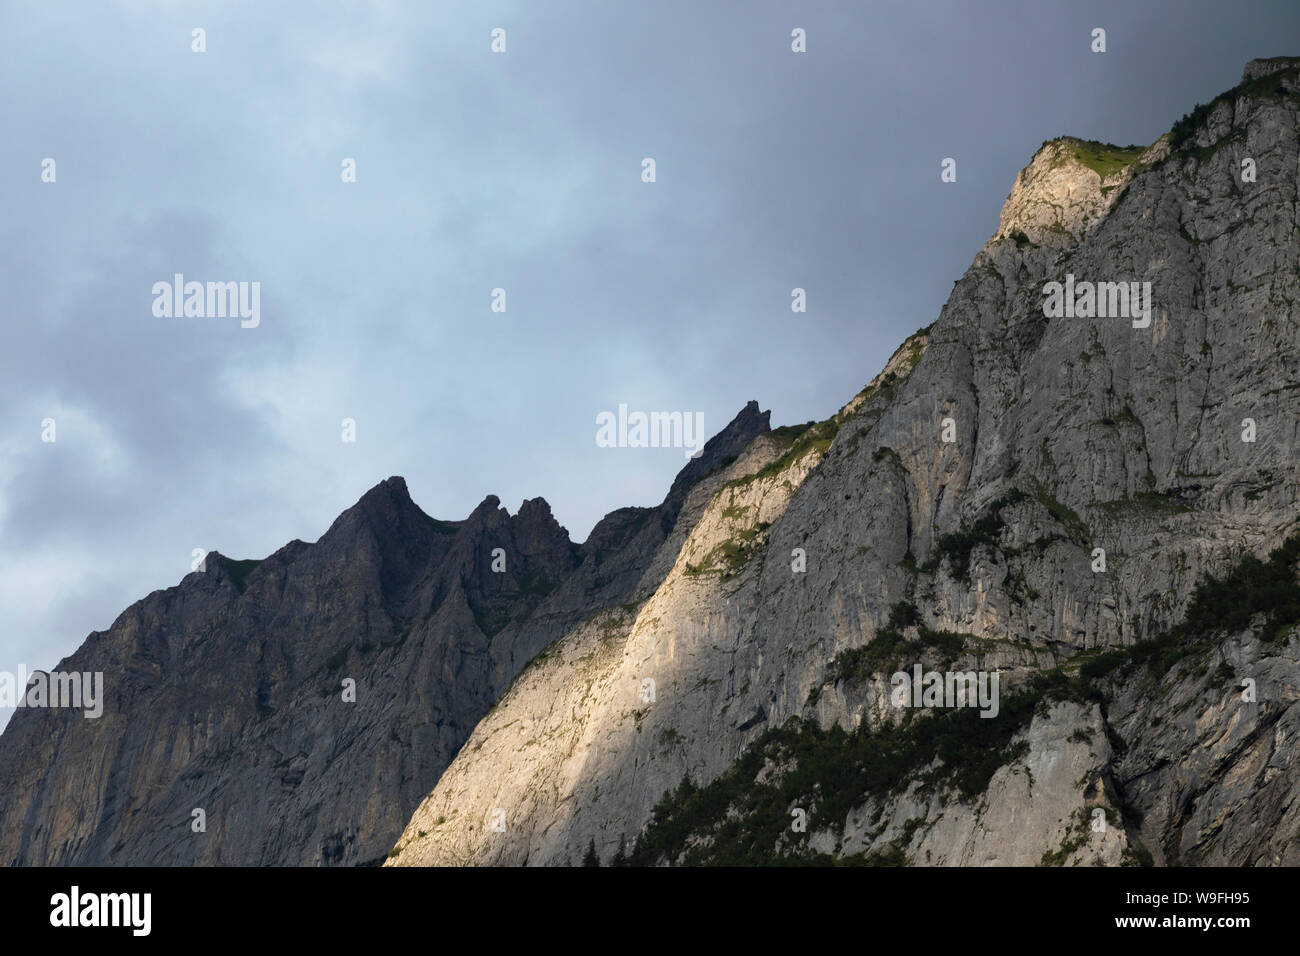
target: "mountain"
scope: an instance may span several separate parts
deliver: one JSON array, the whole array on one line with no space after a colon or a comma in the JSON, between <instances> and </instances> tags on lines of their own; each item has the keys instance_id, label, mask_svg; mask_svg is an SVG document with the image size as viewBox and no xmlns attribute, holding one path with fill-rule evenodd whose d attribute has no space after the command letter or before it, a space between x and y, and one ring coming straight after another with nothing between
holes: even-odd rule
<instances>
[{"instance_id":1,"label":"mountain","mask_svg":"<svg viewBox=\"0 0 1300 956\"><path fill-rule=\"evenodd\" d=\"M873 864L1300 864L1300 664L1297 503L1300 492L1300 220L1300 58L1250 62L1240 85L1187 115L1148 149L1062 138L1045 143L1015 182L998 225L932 325L908 339L869 386L826 422L763 434L723 470L691 488L677 526L652 560L666 571L651 594L597 613L540 652L481 722L416 811L390 853L389 865L834 862ZM998 709L894 707L892 674L923 669L999 676Z\"/></svg>"},{"instance_id":2,"label":"mountain","mask_svg":"<svg viewBox=\"0 0 1300 956\"><path fill-rule=\"evenodd\" d=\"M135 604L55 669L105 673L106 703L99 720L65 709L18 709L0 739L0 859L10 864L341 865L708 863L1295 865L1300 862L1300 633L1300 325L1294 311L1300 288L1300 58L1250 62L1239 86L1185 116L1150 147L1120 147L1065 137L1045 142L1014 182L996 229L932 324L908 338L866 388L825 421L775 429L753 401L682 470L659 507L619 509L576 545L539 498L510 515L491 495L463 521L432 520L412 502L401 477L379 483L313 544L294 541L261 562L210 554L203 569ZM898 707L896 674L970 674L988 691L978 707Z\"/></svg>"},{"instance_id":3,"label":"mountain","mask_svg":"<svg viewBox=\"0 0 1300 956\"><path fill-rule=\"evenodd\" d=\"M87 720L79 709L18 709L0 740L0 860L16 865L345 865L380 861L469 734L518 672L538 651L594 614L645 598L667 570L653 560L676 526L689 491L769 430L768 415L751 402L685 466L661 506L617 510L598 523L585 543L573 544L542 498L525 501L513 517L490 495L463 521L433 520L413 503L400 476L381 482L341 515L315 545L294 541L262 561L234 561L216 552L176 587L153 593L124 612L107 632L94 632L56 671L103 672L106 700L102 717ZM344 680L354 681L354 700L345 700Z\"/></svg>"}]
</instances>

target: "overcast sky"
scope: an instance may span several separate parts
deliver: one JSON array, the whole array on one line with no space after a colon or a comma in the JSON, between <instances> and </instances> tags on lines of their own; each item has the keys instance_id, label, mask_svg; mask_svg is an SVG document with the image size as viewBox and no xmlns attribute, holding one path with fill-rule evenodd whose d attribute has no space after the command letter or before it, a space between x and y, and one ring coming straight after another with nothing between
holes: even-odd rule
<instances>
[{"instance_id":1,"label":"overcast sky","mask_svg":"<svg viewBox=\"0 0 1300 956\"><path fill-rule=\"evenodd\" d=\"M514 512L525 497L544 496L576 541L613 508L658 503L684 460L681 450L597 448L595 416L618 408L702 412L709 435L755 398L778 425L824 418L862 388L907 334L933 321L953 284L991 233L1012 180L1043 140L1062 134L1147 145L1194 105L1236 84L1248 58L1300 53L1300 5L1273 3L1006 3L688 2L120 3L99 1L0 5L0 286L4 299L0 402L0 670L51 666L135 600L188 574L195 547L260 558L294 538L315 541L338 514L385 476L403 474L418 505L439 518L462 519L490 492ZM154 316L152 286L178 273L190 280L261 282L261 323ZM940 182L942 158L958 160L958 182ZM791 313L791 288L807 289L807 313ZM1107 53L1090 52L1092 28L1107 30ZM793 28L806 29L807 53L791 52ZM655 158L657 182L642 183L642 158ZM506 312L490 311L492 289L506 289ZM341 441L341 419L356 420L356 443ZM357 182L341 182L343 159L356 159ZM506 30L506 53L490 51L495 27ZM192 52L194 27L206 30L206 53ZM45 418L56 420L56 442L41 441ZM41 182L44 159L55 159L55 183Z\"/></svg>"}]
</instances>

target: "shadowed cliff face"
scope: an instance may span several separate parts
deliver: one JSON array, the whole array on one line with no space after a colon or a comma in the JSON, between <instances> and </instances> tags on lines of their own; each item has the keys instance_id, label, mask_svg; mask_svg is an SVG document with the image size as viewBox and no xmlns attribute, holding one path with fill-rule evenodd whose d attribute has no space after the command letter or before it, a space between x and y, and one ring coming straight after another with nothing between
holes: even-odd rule
<instances>
[{"instance_id":1,"label":"shadowed cliff face","mask_svg":"<svg viewBox=\"0 0 1300 956\"><path fill-rule=\"evenodd\" d=\"M1223 619L1223 633L1177 631L1198 582L1283 542L1300 519L1300 227L1296 223L1300 60L1252 62L1240 86L1193 113L1148 150L1063 140L1045 144L1016 182L996 233L959 281L935 324L907 342L865 392L809 434L764 436L720 477L692 489L682 518L697 514L650 598L587 622L526 670L473 735L404 830L391 863L577 863L590 852L605 862L635 848L639 862L770 860L785 856L921 863L1293 863L1299 859L1295 754L1300 637L1263 638L1253 623ZM1001 674L1003 693L1037 695L972 725L892 706L890 675L912 665ZM1045 289L1066 281L1152 284L1151 316L1045 315ZM1165 649L1149 660L1082 673L1091 655L1149 646ZM787 825L793 809L810 811L813 824L798 836ZM1245 701L1232 674L1269 689ZM1218 604L1201 623L1235 603L1216 590ZM722 787L696 800L690 785ZM1097 809L1109 826L1091 829Z\"/></svg>"},{"instance_id":2,"label":"shadowed cliff face","mask_svg":"<svg viewBox=\"0 0 1300 956\"><path fill-rule=\"evenodd\" d=\"M214 552L176 587L153 593L124 612L107 632L95 633L55 670L103 672L106 701L98 720L68 709L19 709L0 740L0 861L16 864L353 864L383 859L420 800L520 667L548 643L592 614L654 588L650 560L674 526L685 490L767 429L768 416L752 402L684 470L663 506L617 511L598 524L586 544L573 544L542 498L527 500L513 517L490 495L464 521L435 521L414 505L400 476L381 482L338 518L318 543L293 542L261 562L236 562ZM205 832L194 832L195 810L203 810ZM355 682L355 700L345 700L345 681Z\"/></svg>"}]
</instances>

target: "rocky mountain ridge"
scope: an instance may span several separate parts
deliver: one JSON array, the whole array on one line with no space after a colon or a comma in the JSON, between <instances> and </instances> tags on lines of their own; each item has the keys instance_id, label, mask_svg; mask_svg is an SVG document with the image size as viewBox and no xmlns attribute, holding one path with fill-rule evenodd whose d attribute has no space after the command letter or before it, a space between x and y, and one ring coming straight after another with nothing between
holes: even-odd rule
<instances>
[{"instance_id":1,"label":"rocky mountain ridge","mask_svg":"<svg viewBox=\"0 0 1300 956\"><path fill-rule=\"evenodd\" d=\"M1295 749L1298 640L1285 628L1265 639L1258 620L1230 620L1231 592L1196 590L1222 575L1248 593L1250 581L1231 570L1279 545L1297 528L1300 325L1294 312L1299 272L1300 59L1250 63L1239 86L1183 118L1150 149L1066 141L1047 143L1014 184L997 231L960 280L936 322L899 349L890 370L836 416L766 453L739 458L722 477L691 492L700 516L653 597L574 630L533 663L473 733L394 846L389 865L829 861L931 864L1296 863L1300 850ZM1005 699L999 717L917 714L890 706L891 673L914 666L1002 674ZM1151 282L1153 321L1044 315L1044 287L1071 274L1089 282ZM1285 561L1259 615L1268 621L1293 597L1295 561ZM1193 609L1223 624L1201 634L1178 629Z\"/></svg>"},{"instance_id":2,"label":"rocky mountain ridge","mask_svg":"<svg viewBox=\"0 0 1300 956\"><path fill-rule=\"evenodd\" d=\"M621 509L601 520L583 545L573 544L542 498L526 500L513 516L490 494L464 521L437 521L415 506L401 477L384 480L341 515L315 545L296 540L262 561L234 561L215 551L177 586L153 593L124 612L107 632L95 633L55 670L105 672L105 715L92 721L65 709L18 709L0 740L0 859L18 865L344 865L380 861L476 723L537 651L593 613L634 599L654 585L653 553L672 530L689 489L769 429L768 415L752 402L685 467L659 507Z\"/></svg>"}]
</instances>

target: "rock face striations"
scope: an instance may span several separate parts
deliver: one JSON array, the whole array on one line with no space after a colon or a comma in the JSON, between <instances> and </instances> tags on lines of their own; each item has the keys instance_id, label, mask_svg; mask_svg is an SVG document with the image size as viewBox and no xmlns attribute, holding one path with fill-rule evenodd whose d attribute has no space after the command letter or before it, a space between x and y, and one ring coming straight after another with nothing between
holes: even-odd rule
<instances>
[{"instance_id":1,"label":"rock face striations","mask_svg":"<svg viewBox=\"0 0 1300 956\"><path fill-rule=\"evenodd\" d=\"M1300 519L1300 194L1300 59L1252 62L1240 86L1197 109L1148 150L1061 139L1044 145L1015 183L996 233L958 283L936 322L904 344L881 375L835 417L800 434L783 428L760 438L722 473L695 486L654 562L671 566L651 597L593 618L539 655L476 730L406 827L389 865L761 862L784 859L925 864L1300 864L1300 780L1295 753L1300 726L1299 541L1276 553ZM986 719L970 708L897 708L891 674L927 670L1001 676L999 711ZM1144 328L1077 302L1068 318L1045 315L1045 286L1072 278L1091 284L1152 283L1151 321Z\"/></svg>"}]
</instances>

